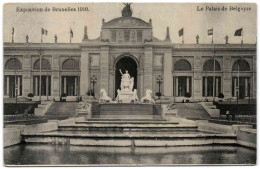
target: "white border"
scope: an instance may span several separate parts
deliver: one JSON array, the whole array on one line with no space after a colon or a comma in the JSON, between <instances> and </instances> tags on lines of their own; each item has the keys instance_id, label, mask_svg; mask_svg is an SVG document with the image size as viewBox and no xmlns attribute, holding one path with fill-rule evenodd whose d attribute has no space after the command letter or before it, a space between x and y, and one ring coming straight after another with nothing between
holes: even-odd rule
<instances>
[{"instance_id":1,"label":"white border","mask_svg":"<svg viewBox=\"0 0 260 169\"><path fill-rule=\"evenodd\" d=\"M205 1L197 0L161 0L162 1L156 0L140 0L142 1L134 0L125 1L111 0L106 1L102 0L75 0L77 1L69 0L24 0L19 2L18 0L2 0L0 1L1 5L0 12L1 19L1 23L2 23L0 27L1 33L1 44L0 71L1 69L0 77L3 77L3 9L4 3L13 3L17 2L22 3L20 2L27 3L34 3L39 2L44 3L48 2L53 3L57 2L61 3L65 3L72 2L70 3L81 2L85 3L98 2L132 2L139 3L143 2L148 3L159 3L168 2L173 3L171 2L180 3L204 3L202 2L212 3L255 3L259 4L259 1L255 0L214 0L216 1L210 0ZM0 110L2 110L1 117L0 129L1 133L0 145L1 149L0 162L0 166L3 166L3 92L0 92L0 98L2 98L2 100L0 104ZM255 166L244 166L240 167L236 166L229 166L228 167L236 168L240 168L244 169L247 168L254 168L259 166L257 165ZM198 166L196 167L210 168L208 167L220 168L227 167L227 166ZM257 86L259 85L260 79L259 73L257 68ZM1 81L0 84L0 91L3 91L3 81ZM39 168L40 167L21 167L27 169ZM259 23L259 19L258 10L257 8L257 23L258 23ZM257 24L257 37L259 37L258 34L259 27L258 24ZM257 161L258 163L259 155L259 151L257 151ZM103 167L87 167L95 169L99 168L105 168ZM260 95L257 87L257 99ZM257 101L257 109L260 102L259 99ZM257 65L260 65L260 62L258 58L257 61ZM151 168L166 168L164 167L148 167ZM188 167L180 167L183 169L190 168ZM259 43L257 43L257 49L259 49ZM257 121L259 121L259 117L257 115ZM61 168L69 168L67 167L58 167ZM127 168L125 167L116 167L119 168ZM259 134L257 137L258 141L259 139ZM259 148L259 144L257 144L258 146L257 147ZM13 167L11 168L15 168L17 167ZM46 167L42 167L40 168L44 168ZM258 52L257 55L258 57ZM174 166L169 166L172 167Z\"/></svg>"}]
</instances>

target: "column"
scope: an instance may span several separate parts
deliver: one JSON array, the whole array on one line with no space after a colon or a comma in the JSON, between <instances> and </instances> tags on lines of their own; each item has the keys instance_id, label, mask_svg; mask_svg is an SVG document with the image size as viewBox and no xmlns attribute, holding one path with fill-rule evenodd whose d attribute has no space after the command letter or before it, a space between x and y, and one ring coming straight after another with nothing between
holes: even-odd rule
<instances>
[{"instance_id":1,"label":"column","mask_svg":"<svg viewBox=\"0 0 260 169\"><path fill-rule=\"evenodd\" d=\"M208 94L207 93L207 83L208 85L207 81L207 77L205 77L205 83L204 81L205 89L205 96L206 98Z\"/></svg>"},{"instance_id":2,"label":"column","mask_svg":"<svg viewBox=\"0 0 260 169\"><path fill-rule=\"evenodd\" d=\"M49 76L46 76L46 94L48 97L49 93Z\"/></svg>"},{"instance_id":3,"label":"column","mask_svg":"<svg viewBox=\"0 0 260 169\"><path fill-rule=\"evenodd\" d=\"M77 77L75 77L75 81L74 94L75 95L77 96Z\"/></svg>"},{"instance_id":4,"label":"column","mask_svg":"<svg viewBox=\"0 0 260 169\"><path fill-rule=\"evenodd\" d=\"M138 85L139 83L138 91L139 89L138 93L138 97L141 98L144 96L143 93L144 89L143 88L143 76L144 72L142 68L139 68L138 72L139 76Z\"/></svg>"},{"instance_id":5,"label":"column","mask_svg":"<svg viewBox=\"0 0 260 169\"><path fill-rule=\"evenodd\" d=\"M109 47L107 46L103 46L101 47L100 60L100 87L104 89L105 89L105 91L109 94L109 65ZM98 92L100 91L96 91L94 92Z\"/></svg>"},{"instance_id":6,"label":"column","mask_svg":"<svg viewBox=\"0 0 260 169\"><path fill-rule=\"evenodd\" d=\"M18 80L17 78L18 82L17 87L18 89L17 96L21 95L20 94L20 77L18 75Z\"/></svg>"},{"instance_id":7,"label":"column","mask_svg":"<svg viewBox=\"0 0 260 169\"><path fill-rule=\"evenodd\" d=\"M144 76L143 78L144 82L144 86L143 90L144 96L147 89L148 89L152 90L153 88L153 56L152 47L148 46L145 47L144 56ZM153 95L155 94L153 91ZM165 77L164 79L166 79Z\"/></svg>"},{"instance_id":8,"label":"column","mask_svg":"<svg viewBox=\"0 0 260 169\"><path fill-rule=\"evenodd\" d=\"M245 97L249 96L248 95L248 78L245 78Z\"/></svg>"},{"instance_id":9,"label":"column","mask_svg":"<svg viewBox=\"0 0 260 169\"><path fill-rule=\"evenodd\" d=\"M176 83L175 81L176 85L175 86L176 94L177 98L179 95L178 89L179 91L178 86L178 77L176 77L175 79Z\"/></svg>"},{"instance_id":10,"label":"column","mask_svg":"<svg viewBox=\"0 0 260 169\"><path fill-rule=\"evenodd\" d=\"M38 77L36 75L35 80L35 95L38 95Z\"/></svg>"},{"instance_id":11,"label":"column","mask_svg":"<svg viewBox=\"0 0 260 169\"><path fill-rule=\"evenodd\" d=\"M189 83L190 85L189 77L187 77L186 84L186 92L189 93L190 91L189 90L190 88Z\"/></svg>"},{"instance_id":12,"label":"column","mask_svg":"<svg viewBox=\"0 0 260 169\"><path fill-rule=\"evenodd\" d=\"M173 83L172 68L173 68L172 63L172 53L170 49L169 51L165 52L164 55L163 65L164 67L163 83L164 87L163 86L164 92L162 93L166 96L170 96L170 98L173 94Z\"/></svg>"},{"instance_id":13,"label":"column","mask_svg":"<svg viewBox=\"0 0 260 169\"><path fill-rule=\"evenodd\" d=\"M9 76L7 76L7 85L6 83L7 87L7 94L9 97Z\"/></svg>"},{"instance_id":14,"label":"column","mask_svg":"<svg viewBox=\"0 0 260 169\"><path fill-rule=\"evenodd\" d=\"M216 85L215 84L216 88L216 92L215 97L218 97L219 93L218 90L219 92L219 85L218 81L219 79L215 77L215 81Z\"/></svg>"},{"instance_id":15,"label":"column","mask_svg":"<svg viewBox=\"0 0 260 169\"><path fill-rule=\"evenodd\" d=\"M234 78L234 96L237 97L237 80L238 79Z\"/></svg>"},{"instance_id":16,"label":"column","mask_svg":"<svg viewBox=\"0 0 260 169\"><path fill-rule=\"evenodd\" d=\"M81 65L80 63L81 69L80 67L81 72L79 73L81 73L80 78L81 76L80 81L80 95L86 95L86 93L90 88L89 84L90 86L89 66L90 68L89 59L89 53L87 48L82 48L81 55Z\"/></svg>"},{"instance_id":17,"label":"column","mask_svg":"<svg viewBox=\"0 0 260 169\"><path fill-rule=\"evenodd\" d=\"M66 81L66 77L64 77L64 90L63 88L64 93L67 93L66 88L66 84L67 86Z\"/></svg>"}]
</instances>

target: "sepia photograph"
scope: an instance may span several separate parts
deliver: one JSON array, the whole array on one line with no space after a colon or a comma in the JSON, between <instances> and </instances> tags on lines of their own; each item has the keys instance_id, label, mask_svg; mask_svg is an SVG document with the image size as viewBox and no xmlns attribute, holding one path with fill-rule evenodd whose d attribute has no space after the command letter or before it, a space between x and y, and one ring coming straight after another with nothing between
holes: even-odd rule
<instances>
[{"instance_id":1,"label":"sepia photograph","mask_svg":"<svg viewBox=\"0 0 260 169\"><path fill-rule=\"evenodd\" d=\"M257 89L257 3L140 3L136 2L64 3L3 3L3 56L2 60L3 134L3 166L135 166L212 166L222 165L255 166L257 162L257 111L256 107Z\"/></svg>"}]
</instances>

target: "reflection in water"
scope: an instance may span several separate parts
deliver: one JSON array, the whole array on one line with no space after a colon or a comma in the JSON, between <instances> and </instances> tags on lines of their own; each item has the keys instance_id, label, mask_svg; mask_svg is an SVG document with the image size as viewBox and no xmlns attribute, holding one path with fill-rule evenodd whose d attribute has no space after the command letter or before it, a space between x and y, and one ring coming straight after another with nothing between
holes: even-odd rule
<instances>
[{"instance_id":1,"label":"reflection in water","mask_svg":"<svg viewBox=\"0 0 260 169\"><path fill-rule=\"evenodd\" d=\"M39 164L37 165L46 164L52 165L81 164L144 164L148 165L155 164L256 164L256 151L248 148L237 146L189 146L167 147L139 147L135 148L125 147L98 147L76 146L61 145L39 144L21 144L13 146L4 149L4 156L5 164L16 165L28 165Z\"/></svg>"}]
</instances>

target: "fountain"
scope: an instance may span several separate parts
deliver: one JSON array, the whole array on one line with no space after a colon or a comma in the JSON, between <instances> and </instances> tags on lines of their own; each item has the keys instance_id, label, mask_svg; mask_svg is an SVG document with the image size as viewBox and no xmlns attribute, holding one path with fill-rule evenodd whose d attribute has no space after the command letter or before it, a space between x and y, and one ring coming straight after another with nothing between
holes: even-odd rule
<instances>
[{"instance_id":1,"label":"fountain","mask_svg":"<svg viewBox=\"0 0 260 169\"><path fill-rule=\"evenodd\" d=\"M119 70L122 76L121 80L121 84L120 86L121 90L119 89L117 90L117 94L118 94L116 99L118 102L127 103L134 102L138 101L137 91L135 88L133 91L134 82L134 78L130 76L127 70L126 70L124 75L121 70L121 69Z\"/></svg>"}]
</instances>

